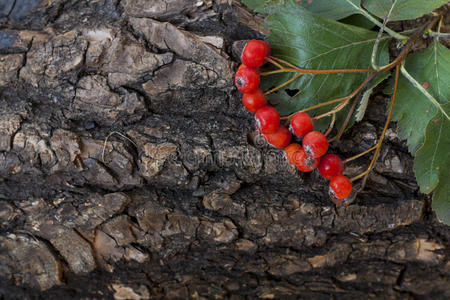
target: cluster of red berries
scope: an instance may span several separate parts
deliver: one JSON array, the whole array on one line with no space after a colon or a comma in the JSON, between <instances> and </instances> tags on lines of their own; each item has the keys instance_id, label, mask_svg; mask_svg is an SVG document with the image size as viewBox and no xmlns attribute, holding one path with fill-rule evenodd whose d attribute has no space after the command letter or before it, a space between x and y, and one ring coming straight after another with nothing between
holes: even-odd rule
<instances>
[{"instance_id":1,"label":"cluster of red berries","mask_svg":"<svg viewBox=\"0 0 450 300\"><path fill-rule=\"evenodd\" d=\"M270 55L270 47L266 42L259 40L252 40L247 43L243 50L241 57L242 64L238 69L235 76L235 84L239 91L243 92L243 104L248 111L255 113L256 126L260 133L262 133L268 143L277 148L284 149L287 160L291 164L295 164L298 169L303 172L310 172L317 168L322 176L330 181L329 187L331 199L337 204L342 204L343 200L350 196L352 189L352 183L348 178L342 175L344 168L343 162L336 154L326 154L329 146L326 136L320 132L314 130L313 121L307 113L303 112L296 113L291 119L289 129L280 124L280 117L276 109L267 105L267 101L263 93L259 87L260 80L259 73L259 69L266 61L266 57ZM292 137L291 132L299 138L303 138L302 145L295 143L290 144Z\"/></svg>"}]
</instances>

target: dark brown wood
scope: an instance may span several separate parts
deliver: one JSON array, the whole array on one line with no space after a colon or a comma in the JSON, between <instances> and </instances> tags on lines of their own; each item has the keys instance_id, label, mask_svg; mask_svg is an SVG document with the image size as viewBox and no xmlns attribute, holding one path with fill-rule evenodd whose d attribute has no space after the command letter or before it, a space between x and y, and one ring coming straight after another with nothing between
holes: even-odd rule
<instances>
[{"instance_id":1,"label":"dark brown wood","mask_svg":"<svg viewBox=\"0 0 450 300\"><path fill-rule=\"evenodd\" d=\"M431 211L429 198L418 193L412 170L412 159L392 128L388 132L386 140L365 191L348 207L336 207L328 200L327 183L316 174L302 175L286 163L282 152L269 147L255 131L252 116L243 110L239 94L233 86L233 78L243 40L262 37L260 20L239 5L228 1L146 0L98 0L94 1L48 0L3 0L0 8L0 299L110 298L121 299L297 298L314 299L450 299L449 227L438 224ZM367 116L333 147L334 151L348 157L373 146L382 129L387 99L379 90L371 101ZM369 158L360 158L346 167L349 175L364 170Z\"/></svg>"}]
</instances>

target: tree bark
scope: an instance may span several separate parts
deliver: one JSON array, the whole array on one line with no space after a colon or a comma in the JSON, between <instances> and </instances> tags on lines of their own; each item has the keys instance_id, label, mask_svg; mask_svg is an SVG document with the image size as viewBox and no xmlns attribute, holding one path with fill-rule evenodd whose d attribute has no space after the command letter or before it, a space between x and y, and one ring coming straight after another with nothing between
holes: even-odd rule
<instances>
[{"instance_id":1,"label":"tree bark","mask_svg":"<svg viewBox=\"0 0 450 300\"><path fill-rule=\"evenodd\" d=\"M233 86L233 77L243 40L262 37L260 20L236 3L224 0L208 1L174 0L5 0L0 8L0 299L107 298L123 299L294 298L329 299L446 299L450 298L449 227L437 222L430 208L430 199L419 193L412 169L412 159L392 128L365 191L349 207L335 207L329 200L326 181L315 174L301 174L285 162L282 151L270 148L254 129L252 116L243 109L239 94ZM387 99L379 90L372 99L365 119L351 130L332 150L346 157L373 146L382 129ZM363 158L347 166L348 175L362 171L369 161Z\"/></svg>"}]
</instances>

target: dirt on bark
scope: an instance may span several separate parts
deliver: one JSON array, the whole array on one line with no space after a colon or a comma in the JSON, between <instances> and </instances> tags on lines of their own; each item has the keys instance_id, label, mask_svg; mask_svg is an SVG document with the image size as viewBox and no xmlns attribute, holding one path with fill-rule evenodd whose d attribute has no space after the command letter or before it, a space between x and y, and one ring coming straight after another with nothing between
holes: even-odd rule
<instances>
[{"instance_id":1,"label":"dirt on bark","mask_svg":"<svg viewBox=\"0 0 450 300\"><path fill-rule=\"evenodd\" d=\"M243 40L262 37L261 18L250 13L237 3L225 0L207 1L175 0L5 0L0 6L0 299L155 299L264 298L351 299L450 299L449 227L437 222L430 208L430 199L419 193L412 169L412 158L392 126L364 193L349 207L335 207L329 200L326 181L315 174L301 174L286 163L282 152L269 147L254 129L252 116L243 109L239 94L233 86L233 78ZM373 146L382 130L387 99L379 90L373 97L365 119L346 134L343 141L332 145L333 152L350 156ZM369 161L361 157L345 169L349 175L362 171Z\"/></svg>"}]
</instances>

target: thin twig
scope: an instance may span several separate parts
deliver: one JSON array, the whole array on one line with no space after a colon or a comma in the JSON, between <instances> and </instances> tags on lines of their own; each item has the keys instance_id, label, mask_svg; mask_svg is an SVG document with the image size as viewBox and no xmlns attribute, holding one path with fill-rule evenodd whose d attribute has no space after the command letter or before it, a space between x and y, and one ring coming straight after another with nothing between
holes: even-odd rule
<instances>
[{"instance_id":1,"label":"thin twig","mask_svg":"<svg viewBox=\"0 0 450 300\"><path fill-rule=\"evenodd\" d=\"M358 104L359 98L358 96L354 101L348 113L347 114L346 118L340 128L336 136L331 139L330 142L335 140L339 140L345 130L346 127L351 118L356 107L357 102Z\"/></svg>"},{"instance_id":2,"label":"thin twig","mask_svg":"<svg viewBox=\"0 0 450 300\"><path fill-rule=\"evenodd\" d=\"M359 6L354 4L353 2L349 0L345 0L345 1L356 9L363 15L379 27L382 27L382 24L375 18L366 11ZM387 27L386 26L385 31L387 33L398 40L407 40L408 38L394 31Z\"/></svg>"},{"instance_id":3,"label":"thin twig","mask_svg":"<svg viewBox=\"0 0 450 300\"><path fill-rule=\"evenodd\" d=\"M349 98L343 102L330 111L327 112L318 116L314 117L313 120L318 120L322 118L338 112L344 108L348 103L351 99L352 98Z\"/></svg>"},{"instance_id":4,"label":"thin twig","mask_svg":"<svg viewBox=\"0 0 450 300\"><path fill-rule=\"evenodd\" d=\"M347 163L360 157L363 156L368 153L372 151L377 148L377 145L374 146L368 149L363 152L360 153L345 160L344 159L344 163Z\"/></svg>"},{"instance_id":5,"label":"thin twig","mask_svg":"<svg viewBox=\"0 0 450 300\"><path fill-rule=\"evenodd\" d=\"M332 100L315 105L299 111L293 113L287 116L284 116L279 119L283 120L292 118L292 116L299 112L304 112L319 108L325 106L335 103L349 100L350 99L357 95L365 85L377 75L377 73L372 73L366 79L358 88L349 95L348 96Z\"/></svg>"},{"instance_id":6,"label":"thin twig","mask_svg":"<svg viewBox=\"0 0 450 300\"><path fill-rule=\"evenodd\" d=\"M300 73L307 74L323 74L344 73L373 73L377 71L373 69L325 69L321 70L313 69L306 69L298 67L286 61L279 58L273 57L271 55L270 59L273 61L274 60L287 65L288 66Z\"/></svg>"},{"instance_id":7,"label":"thin twig","mask_svg":"<svg viewBox=\"0 0 450 300\"><path fill-rule=\"evenodd\" d=\"M430 31L426 33L428 34L428 35L432 37L436 37L437 39L442 38L450 39L450 33L442 33Z\"/></svg>"},{"instance_id":8,"label":"thin twig","mask_svg":"<svg viewBox=\"0 0 450 300\"><path fill-rule=\"evenodd\" d=\"M438 24L437 33L440 33L441 28L443 21L443 15L442 17L441 15L440 20ZM439 36L436 38L436 42L439 42ZM448 37L450 37L450 34L448 34Z\"/></svg>"},{"instance_id":9,"label":"thin twig","mask_svg":"<svg viewBox=\"0 0 450 300\"><path fill-rule=\"evenodd\" d=\"M352 178L351 181L354 181L360 178L364 177L363 182L361 186L361 189L363 189L366 183L368 176L368 175L372 169L376 160L381 149L382 144L391 119L392 114L395 103L398 87L398 83L400 70L400 66L398 65L396 66L395 77L394 90L389 111L388 116L386 120L384 128L379 140L376 146L375 152L370 163L368 168L362 173Z\"/></svg>"},{"instance_id":10,"label":"thin twig","mask_svg":"<svg viewBox=\"0 0 450 300\"><path fill-rule=\"evenodd\" d=\"M329 126L328 130L325 132L325 136L328 136L331 132L334 126L334 125L336 118L336 113L333 113L332 115L332 119Z\"/></svg>"},{"instance_id":11,"label":"thin twig","mask_svg":"<svg viewBox=\"0 0 450 300\"><path fill-rule=\"evenodd\" d=\"M116 134L124 138L130 142L137 148L137 147L136 143L132 141L132 140L121 133L117 131L113 131L109 133L104 142L102 152L102 162L105 163L104 157L105 153L106 146L109 138L114 134Z\"/></svg>"},{"instance_id":12,"label":"thin twig","mask_svg":"<svg viewBox=\"0 0 450 300\"><path fill-rule=\"evenodd\" d=\"M275 74L286 72L295 72L299 73L298 72L296 69L288 68L284 68L280 69L271 71L263 72L260 73L260 76L265 76Z\"/></svg>"},{"instance_id":13,"label":"thin twig","mask_svg":"<svg viewBox=\"0 0 450 300\"><path fill-rule=\"evenodd\" d=\"M278 58L271 56L269 58L270 60L268 61L274 60L278 62L283 63L290 67L295 69L299 69L298 67L288 62Z\"/></svg>"},{"instance_id":14,"label":"thin twig","mask_svg":"<svg viewBox=\"0 0 450 300\"><path fill-rule=\"evenodd\" d=\"M302 74L298 73L300 74L297 74L293 77L282 84L264 93L266 95L268 95L274 92L290 83L300 77L300 76L304 74Z\"/></svg>"},{"instance_id":15,"label":"thin twig","mask_svg":"<svg viewBox=\"0 0 450 300\"><path fill-rule=\"evenodd\" d=\"M275 57L271 57L272 56L264 58L269 62L273 64L279 68L279 69L283 69L284 68L281 64L277 63L273 58Z\"/></svg>"},{"instance_id":16,"label":"thin twig","mask_svg":"<svg viewBox=\"0 0 450 300\"><path fill-rule=\"evenodd\" d=\"M435 18L412 36L410 37L408 42L396 59L387 65L380 68L378 72L379 73L389 70L403 62L405 58L409 53L412 49L413 46L418 39L422 37L423 33L433 27L439 19L440 18Z\"/></svg>"},{"instance_id":17,"label":"thin twig","mask_svg":"<svg viewBox=\"0 0 450 300\"><path fill-rule=\"evenodd\" d=\"M339 102L341 102L347 100L348 97L342 97L344 98L340 98L332 100L315 105L304 109L293 113L287 116L284 116L279 119L283 120L287 120L291 119L294 115L300 112L305 112L309 111L325 106Z\"/></svg>"},{"instance_id":18,"label":"thin twig","mask_svg":"<svg viewBox=\"0 0 450 300\"><path fill-rule=\"evenodd\" d=\"M392 12L394 7L395 7L397 0L394 0L394 1L386 17L385 18L383 23L378 33L373 49L371 59L372 68L376 69L374 70L379 70L379 68L376 63L376 56L378 49L379 44L382 36L382 34L384 31L387 23Z\"/></svg>"}]
</instances>

